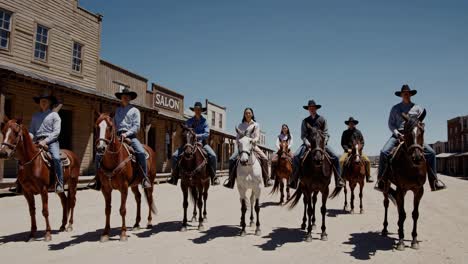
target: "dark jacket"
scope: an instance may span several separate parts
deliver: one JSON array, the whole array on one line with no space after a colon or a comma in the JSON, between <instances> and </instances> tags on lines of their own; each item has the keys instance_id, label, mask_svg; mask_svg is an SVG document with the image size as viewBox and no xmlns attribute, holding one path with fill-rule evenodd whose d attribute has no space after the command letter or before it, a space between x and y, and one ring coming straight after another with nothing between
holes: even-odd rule
<instances>
[{"instance_id":1,"label":"dark jacket","mask_svg":"<svg viewBox=\"0 0 468 264\"><path fill-rule=\"evenodd\" d=\"M307 125L308 123L311 127L315 127L317 128L322 132L325 137L325 142L327 142L329 137L328 130L327 122L325 118L317 114L314 119L310 116L304 119L301 126L301 138L302 140L305 145L307 141L308 143L307 136L308 132Z\"/></svg>"},{"instance_id":2,"label":"dark jacket","mask_svg":"<svg viewBox=\"0 0 468 264\"><path fill-rule=\"evenodd\" d=\"M352 129L348 129L344 131L343 131L341 139L341 145L345 152L349 151L348 150L348 149L352 149L353 141L353 139L361 142L363 148L364 146L364 138L360 130L356 128Z\"/></svg>"}]
</instances>

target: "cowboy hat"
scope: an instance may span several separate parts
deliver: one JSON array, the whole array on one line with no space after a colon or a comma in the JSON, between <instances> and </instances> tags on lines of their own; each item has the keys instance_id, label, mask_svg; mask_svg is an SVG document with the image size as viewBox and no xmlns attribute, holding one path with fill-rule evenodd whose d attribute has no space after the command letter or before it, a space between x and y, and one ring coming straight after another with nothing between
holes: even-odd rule
<instances>
[{"instance_id":1,"label":"cowboy hat","mask_svg":"<svg viewBox=\"0 0 468 264\"><path fill-rule=\"evenodd\" d=\"M120 100L123 94L124 95L129 95L132 101L133 100L136 98L137 98L137 93L132 91L128 88L125 88L120 92L115 93L115 96Z\"/></svg>"},{"instance_id":2,"label":"cowboy hat","mask_svg":"<svg viewBox=\"0 0 468 264\"><path fill-rule=\"evenodd\" d=\"M34 102L37 104L39 104L40 100L43 99L48 99L51 103L51 105L53 105L57 104L58 101L57 98L48 92L43 92L43 93L38 95L38 96L33 97Z\"/></svg>"},{"instance_id":3,"label":"cowboy hat","mask_svg":"<svg viewBox=\"0 0 468 264\"><path fill-rule=\"evenodd\" d=\"M194 105L194 107L190 107L190 110L193 111L196 109L194 108L200 108L202 112L206 112L207 110L206 106L205 108L204 108L201 102L196 102Z\"/></svg>"},{"instance_id":4,"label":"cowboy hat","mask_svg":"<svg viewBox=\"0 0 468 264\"><path fill-rule=\"evenodd\" d=\"M352 117L349 117L349 119L343 123L347 124L345 125L349 125L350 123L354 123L356 125L360 122Z\"/></svg>"},{"instance_id":5,"label":"cowboy hat","mask_svg":"<svg viewBox=\"0 0 468 264\"><path fill-rule=\"evenodd\" d=\"M404 84L401 88L401 90L400 91L396 91L395 94L397 96L401 97L401 94L404 92L409 92L411 96L414 96L417 92L417 90L413 90L408 86L410 85Z\"/></svg>"},{"instance_id":6,"label":"cowboy hat","mask_svg":"<svg viewBox=\"0 0 468 264\"><path fill-rule=\"evenodd\" d=\"M320 109L321 107L321 105L316 104L314 100L310 100L309 99L308 104L307 106L303 106L304 109L308 110L309 107L316 107L316 109Z\"/></svg>"}]
</instances>

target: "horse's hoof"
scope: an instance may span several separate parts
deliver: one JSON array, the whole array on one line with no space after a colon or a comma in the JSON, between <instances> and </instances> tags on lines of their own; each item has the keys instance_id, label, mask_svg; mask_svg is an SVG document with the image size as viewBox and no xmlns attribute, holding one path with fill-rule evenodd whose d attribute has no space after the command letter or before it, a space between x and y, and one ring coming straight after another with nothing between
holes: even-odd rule
<instances>
[{"instance_id":1,"label":"horse's hoof","mask_svg":"<svg viewBox=\"0 0 468 264\"><path fill-rule=\"evenodd\" d=\"M59 228L59 232L64 232L66 230L65 227L66 226L62 226Z\"/></svg>"},{"instance_id":2,"label":"horse's hoof","mask_svg":"<svg viewBox=\"0 0 468 264\"><path fill-rule=\"evenodd\" d=\"M101 235L100 242L102 243L110 241L109 240L109 236L107 235L103 235L102 237Z\"/></svg>"},{"instance_id":3,"label":"horse's hoof","mask_svg":"<svg viewBox=\"0 0 468 264\"><path fill-rule=\"evenodd\" d=\"M312 240L312 235L307 235L305 239L305 242L312 242L313 238Z\"/></svg>"},{"instance_id":4,"label":"horse's hoof","mask_svg":"<svg viewBox=\"0 0 468 264\"><path fill-rule=\"evenodd\" d=\"M322 234L321 236L321 240L324 241L328 241L328 238L327 234Z\"/></svg>"},{"instance_id":5,"label":"horse's hoof","mask_svg":"<svg viewBox=\"0 0 468 264\"><path fill-rule=\"evenodd\" d=\"M201 232L205 231L205 227L203 226L199 226L198 229L198 231L202 231Z\"/></svg>"},{"instance_id":6,"label":"horse's hoof","mask_svg":"<svg viewBox=\"0 0 468 264\"><path fill-rule=\"evenodd\" d=\"M120 242L127 242L128 240L128 236L126 235L122 235L120 238Z\"/></svg>"},{"instance_id":7,"label":"horse's hoof","mask_svg":"<svg viewBox=\"0 0 468 264\"><path fill-rule=\"evenodd\" d=\"M257 229L255 232L256 237L257 236L261 236L261 232L262 233L260 229Z\"/></svg>"},{"instance_id":8,"label":"horse's hoof","mask_svg":"<svg viewBox=\"0 0 468 264\"><path fill-rule=\"evenodd\" d=\"M345 206L343 210L347 212L351 211L349 210L351 209L347 206Z\"/></svg>"},{"instance_id":9,"label":"horse's hoof","mask_svg":"<svg viewBox=\"0 0 468 264\"><path fill-rule=\"evenodd\" d=\"M187 227L182 227L180 230L180 232L186 232L187 231Z\"/></svg>"},{"instance_id":10,"label":"horse's hoof","mask_svg":"<svg viewBox=\"0 0 468 264\"><path fill-rule=\"evenodd\" d=\"M301 225L301 230L305 230L306 229L306 225L304 224Z\"/></svg>"},{"instance_id":11,"label":"horse's hoof","mask_svg":"<svg viewBox=\"0 0 468 264\"><path fill-rule=\"evenodd\" d=\"M35 238L34 237L30 237L26 239L26 242L31 242L35 241Z\"/></svg>"},{"instance_id":12,"label":"horse's hoof","mask_svg":"<svg viewBox=\"0 0 468 264\"><path fill-rule=\"evenodd\" d=\"M67 227L66 232L72 232L73 231L73 227L72 226L68 226L70 227Z\"/></svg>"},{"instance_id":13,"label":"horse's hoof","mask_svg":"<svg viewBox=\"0 0 468 264\"><path fill-rule=\"evenodd\" d=\"M403 241L399 241L401 242L398 242L397 247L396 249L400 251L404 251L405 249L405 245Z\"/></svg>"},{"instance_id":14,"label":"horse's hoof","mask_svg":"<svg viewBox=\"0 0 468 264\"><path fill-rule=\"evenodd\" d=\"M314 223L312 226L312 230L316 230L316 225Z\"/></svg>"},{"instance_id":15,"label":"horse's hoof","mask_svg":"<svg viewBox=\"0 0 468 264\"><path fill-rule=\"evenodd\" d=\"M354 214L354 209L351 209L350 214Z\"/></svg>"},{"instance_id":16,"label":"horse's hoof","mask_svg":"<svg viewBox=\"0 0 468 264\"><path fill-rule=\"evenodd\" d=\"M250 222L249 227L252 227L256 224L253 222L254 221Z\"/></svg>"},{"instance_id":17,"label":"horse's hoof","mask_svg":"<svg viewBox=\"0 0 468 264\"><path fill-rule=\"evenodd\" d=\"M240 236L243 237L245 237L247 233L245 232L247 231L243 230L240 232Z\"/></svg>"},{"instance_id":18,"label":"horse's hoof","mask_svg":"<svg viewBox=\"0 0 468 264\"><path fill-rule=\"evenodd\" d=\"M204 217L203 220L204 223L207 223L208 221L207 217Z\"/></svg>"},{"instance_id":19,"label":"horse's hoof","mask_svg":"<svg viewBox=\"0 0 468 264\"><path fill-rule=\"evenodd\" d=\"M415 241L416 242L412 242L411 248L415 250L419 250L420 249L419 242Z\"/></svg>"},{"instance_id":20,"label":"horse's hoof","mask_svg":"<svg viewBox=\"0 0 468 264\"><path fill-rule=\"evenodd\" d=\"M148 224L146 228L148 229L152 229L153 227L153 225L152 224Z\"/></svg>"},{"instance_id":21,"label":"horse's hoof","mask_svg":"<svg viewBox=\"0 0 468 264\"><path fill-rule=\"evenodd\" d=\"M138 225L134 225L136 226L133 226L132 231L138 231L142 228Z\"/></svg>"},{"instance_id":22,"label":"horse's hoof","mask_svg":"<svg viewBox=\"0 0 468 264\"><path fill-rule=\"evenodd\" d=\"M52 238L50 234L48 236L47 234L44 238L44 242L49 242L53 239Z\"/></svg>"},{"instance_id":23,"label":"horse's hoof","mask_svg":"<svg viewBox=\"0 0 468 264\"><path fill-rule=\"evenodd\" d=\"M195 217L194 217L189 221L192 222L197 222L197 218Z\"/></svg>"},{"instance_id":24,"label":"horse's hoof","mask_svg":"<svg viewBox=\"0 0 468 264\"><path fill-rule=\"evenodd\" d=\"M361 209L360 212L360 214L364 214L364 209Z\"/></svg>"}]
</instances>

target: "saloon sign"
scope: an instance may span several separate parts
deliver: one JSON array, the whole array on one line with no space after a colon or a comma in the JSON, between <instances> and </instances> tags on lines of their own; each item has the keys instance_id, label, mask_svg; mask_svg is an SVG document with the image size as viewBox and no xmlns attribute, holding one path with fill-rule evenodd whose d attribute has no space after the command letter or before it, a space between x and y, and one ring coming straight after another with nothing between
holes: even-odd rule
<instances>
[{"instance_id":1,"label":"saloon sign","mask_svg":"<svg viewBox=\"0 0 468 264\"><path fill-rule=\"evenodd\" d=\"M170 110L176 112L180 112L181 107L181 103L180 99L179 99L157 91L154 96L154 107L158 107Z\"/></svg>"}]
</instances>

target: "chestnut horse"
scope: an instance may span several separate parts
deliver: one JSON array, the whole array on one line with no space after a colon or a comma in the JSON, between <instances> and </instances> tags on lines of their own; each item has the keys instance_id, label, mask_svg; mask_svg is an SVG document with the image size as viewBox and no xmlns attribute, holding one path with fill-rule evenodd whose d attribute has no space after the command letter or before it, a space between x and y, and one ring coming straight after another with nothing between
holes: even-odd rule
<instances>
[{"instance_id":1,"label":"chestnut horse","mask_svg":"<svg viewBox=\"0 0 468 264\"><path fill-rule=\"evenodd\" d=\"M353 145L352 150L346 161L344 162L342 171L343 175L342 179L349 183L349 187L351 191L351 198L350 202L351 208L350 213L354 213L354 201L355 199L354 190L358 183L359 185L360 214L364 213L362 200L363 196L363 190L365 182L366 170L366 166L365 162L362 158L362 143L353 140ZM347 196L347 189L345 184L344 191L345 196L344 209L345 211L349 211Z\"/></svg>"},{"instance_id":2,"label":"chestnut horse","mask_svg":"<svg viewBox=\"0 0 468 264\"><path fill-rule=\"evenodd\" d=\"M322 199L321 213L322 215L321 238L322 241L326 241L328 238L326 231L325 219L327 210L326 205L329 192L329 185L331 181L332 171L332 163L325 150L325 137L320 130L307 124L307 138L311 145L305 152L302 159L302 172L303 176L300 180L299 185L296 191L288 202L290 205L290 209L294 208L298 203L302 195L304 195L304 210L303 221L301 227L304 231L306 227L306 212L308 216L308 227L305 241L310 242L312 241L312 230L315 229L315 208L317 200L317 196L320 191ZM339 187L334 190L330 196L330 198L335 198L340 192L342 188Z\"/></svg>"},{"instance_id":3,"label":"chestnut horse","mask_svg":"<svg viewBox=\"0 0 468 264\"><path fill-rule=\"evenodd\" d=\"M101 238L101 242L105 242L109 240L112 190L119 190L121 194L120 214L122 218L122 223L120 241L127 241L126 226L126 203L128 192L130 186L137 203L137 211L135 223L133 229L140 229L141 211L141 194L138 188L138 184L143 180L141 168L137 163L132 161L132 156L127 145L118 137L115 125L112 116L106 113L101 113L95 124L99 136L96 141L96 152L103 156L97 174L102 184L102 191L105 201L105 206L106 224ZM144 189L144 191L149 208L148 222L147 227L151 229L152 223L152 215L156 213L156 207L153 198L153 186L156 175L155 158L155 154L149 146L144 145L144 148L149 155L147 160L148 176L152 186L151 188Z\"/></svg>"},{"instance_id":4,"label":"chestnut horse","mask_svg":"<svg viewBox=\"0 0 468 264\"><path fill-rule=\"evenodd\" d=\"M25 125L19 120L5 118L2 131L5 140L1 143L0 154L0 158L8 159L13 158L17 160L19 169L18 174L18 181L21 185L23 190L23 194L28 203L31 220L31 231L27 241L33 241L37 232L35 200L35 195L41 194L42 204L42 213L46 222L46 231L44 239L47 242L51 240L51 227L49 221L48 196L48 189L53 187L56 179L50 177L56 177L49 169L43 159L41 154L47 150L39 148L34 143ZM76 154L69 150L60 150L68 157L70 164L63 168L64 184L68 184L68 194L62 193L57 194L60 198L63 210L62 223L60 230L70 232L73 230L74 215L74 209L76 201L76 194L79 174L80 162ZM69 224L66 228L67 220L69 220Z\"/></svg>"},{"instance_id":5,"label":"chestnut horse","mask_svg":"<svg viewBox=\"0 0 468 264\"><path fill-rule=\"evenodd\" d=\"M291 160L289 145L288 141L282 140L280 143L280 148L277 153L278 159L276 166L276 173L275 182L271 192L273 194L280 191L281 195L279 204L283 204L285 195L284 194L284 188L286 185L286 191L287 195L286 197L286 201L290 199L290 188L288 184L290 178L293 171L292 158Z\"/></svg>"},{"instance_id":6,"label":"chestnut horse","mask_svg":"<svg viewBox=\"0 0 468 264\"><path fill-rule=\"evenodd\" d=\"M194 208L192 221L196 221L198 206L199 215L198 222L199 220L198 231L204 231L204 227L203 223L207 221L207 206L208 192L210 185L210 178L208 173L207 158L203 150L203 146L196 141L196 134L194 130L182 124L183 131L184 143L183 151L178 165L181 181L181 189L183 193L183 205L184 213L181 231L183 232L187 231L187 217L188 201L189 191L194 203Z\"/></svg>"},{"instance_id":7,"label":"chestnut horse","mask_svg":"<svg viewBox=\"0 0 468 264\"><path fill-rule=\"evenodd\" d=\"M417 239L417 223L419 216L419 205L424 193L424 186L426 179L427 170L424 152L424 125L422 122L426 114L425 110L419 117L414 116L410 117L404 113L402 116L405 121L404 130L404 141L400 143L396 151L396 154L391 163L390 171L384 173L383 179L385 184L384 193L384 205L385 211L382 235L387 237L388 233L388 221L387 221L389 201L389 192L395 193L395 191L389 187L392 182L396 187L396 200L398 211L398 230L399 240L397 244L397 250L405 250L404 235L404 224L406 217L406 213L404 207L405 196L408 191L412 191L414 195L412 216L413 220L412 240L411 247L414 249L419 249L419 243Z\"/></svg>"}]
</instances>

